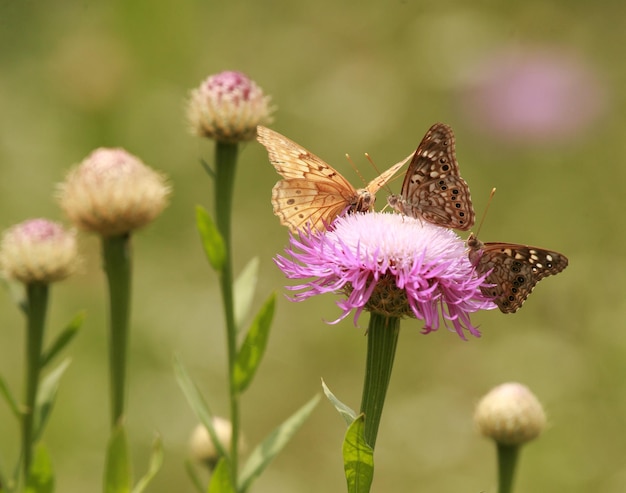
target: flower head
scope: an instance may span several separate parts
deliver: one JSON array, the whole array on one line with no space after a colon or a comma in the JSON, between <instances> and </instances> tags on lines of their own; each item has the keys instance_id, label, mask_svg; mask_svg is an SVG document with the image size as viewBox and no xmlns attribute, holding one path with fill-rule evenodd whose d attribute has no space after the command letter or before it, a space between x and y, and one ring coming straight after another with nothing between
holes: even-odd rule
<instances>
[{"instance_id":1,"label":"flower head","mask_svg":"<svg viewBox=\"0 0 626 493\"><path fill-rule=\"evenodd\" d=\"M141 160L122 149L100 148L91 153L81 164L69 172L65 181L59 187L59 200L61 207L72 221L80 228L106 236L121 235L144 226L157 217L165 207L170 190L163 176L145 165Z\"/></svg>"},{"instance_id":2,"label":"flower head","mask_svg":"<svg viewBox=\"0 0 626 493\"><path fill-rule=\"evenodd\" d=\"M210 467L213 468L220 458L220 454L211 437L206 427L202 424L198 424L192 433L189 444L191 455L196 461L204 463ZM225 452L230 454L232 431L232 426L231 422L221 417L216 416L212 418L212 424L216 434ZM244 439L240 436L238 448L241 452L245 449Z\"/></svg>"},{"instance_id":3,"label":"flower head","mask_svg":"<svg viewBox=\"0 0 626 493\"><path fill-rule=\"evenodd\" d=\"M493 55L476 69L475 73L480 74L479 79L468 93L464 101L468 115L478 127L504 140L522 142L526 145L528 141L545 142L551 145L557 140L566 140L585 133L605 111L606 105L605 89L591 66L576 54L549 48L523 49L508 49Z\"/></svg>"},{"instance_id":4,"label":"flower head","mask_svg":"<svg viewBox=\"0 0 626 493\"><path fill-rule=\"evenodd\" d=\"M257 124L266 125L272 122L271 116L270 97L265 95L260 87L243 73L234 71L225 71L209 77L197 88L192 90L188 104L187 115L191 126L191 130L195 135L229 143L251 140L255 138Z\"/></svg>"},{"instance_id":5,"label":"flower head","mask_svg":"<svg viewBox=\"0 0 626 493\"><path fill-rule=\"evenodd\" d=\"M72 274L76 269L79 263L75 232L66 230L60 224L44 219L31 219L13 226L4 232L0 244L0 265L5 277L17 280L26 284L37 283L49 283L61 280Z\"/></svg>"},{"instance_id":6,"label":"flower head","mask_svg":"<svg viewBox=\"0 0 626 493\"><path fill-rule=\"evenodd\" d=\"M446 327L451 327L465 340L464 329L476 337L481 334L471 323L469 314L480 309L492 309L496 306L480 292L480 288L485 281L485 275L478 275L469 262L463 241L452 231L412 218L395 214L377 213L357 214L337 218L330 231L301 233L300 237L291 236L290 245L286 250L287 256L277 256L275 261L289 279L313 279L288 289L301 291L294 296L294 301L300 301L317 294L332 292L345 294L346 298L336 303L344 311L339 320L344 318L355 308L355 325L362 311L366 310L396 317L410 316L423 320L425 333L438 330L441 318Z\"/></svg>"},{"instance_id":7,"label":"flower head","mask_svg":"<svg viewBox=\"0 0 626 493\"><path fill-rule=\"evenodd\" d=\"M474 416L474 420L481 433L485 436L491 438L498 443L506 445L521 445L539 436L546 426L546 417L541 404L532 392L524 385L517 383L505 383L494 388L480 400L476 408Z\"/></svg>"}]
</instances>

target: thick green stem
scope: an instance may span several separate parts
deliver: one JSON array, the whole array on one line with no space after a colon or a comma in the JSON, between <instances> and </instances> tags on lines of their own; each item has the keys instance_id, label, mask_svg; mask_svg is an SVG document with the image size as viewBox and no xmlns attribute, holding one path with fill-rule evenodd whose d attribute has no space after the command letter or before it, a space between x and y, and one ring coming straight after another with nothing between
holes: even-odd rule
<instances>
[{"instance_id":1,"label":"thick green stem","mask_svg":"<svg viewBox=\"0 0 626 493\"><path fill-rule=\"evenodd\" d=\"M120 236L102 238L104 269L108 280L109 296L109 356L111 415L111 428L115 427L123 416L125 409L127 355L131 294L131 265L130 234Z\"/></svg>"},{"instance_id":2,"label":"thick green stem","mask_svg":"<svg viewBox=\"0 0 626 493\"><path fill-rule=\"evenodd\" d=\"M223 267L220 273L220 285L223 302L227 333L227 341L230 399L230 417L232 425L232 436L230 448L231 469L233 484L236 484L238 464L239 421L239 398L234 381L237 352L237 331L234 314L231 228L232 220L232 207L238 148L237 144L231 144L216 142L215 206L217 225L225 245L226 257Z\"/></svg>"},{"instance_id":3,"label":"thick green stem","mask_svg":"<svg viewBox=\"0 0 626 493\"><path fill-rule=\"evenodd\" d=\"M500 444L497 444L498 464L499 482L498 493L512 493L515 469L519 453L520 447Z\"/></svg>"},{"instance_id":4,"label":"thick green stem","mask_svg":"<svg viewBox=\"0 0 626 493\"><path fill-rule=\"evenodd\" d=\"M366 367L361 406L361 412L365 414L365 439L369 446L374 449L386 394L391 376L400 327L400 319L395 317L389 317L371 312L368 330L368 341Z\"/></svg>"},{"instance_id":5,"label":"thick green stem","mask_svg":"<svg viewBox=\"0 0 626 493\"><path fill-rule=\"evenodd\" d=\"M26 378L24 392L24 407L22 419L22 444L24 481L27 479L32 459L34 428L34 414L38 389L41 366L41 357L46 314L47 310L49 289L48 284L35 283L27 285L28 308L27 319L26 350L25 370Z\"/></svg>"}]
</instances>

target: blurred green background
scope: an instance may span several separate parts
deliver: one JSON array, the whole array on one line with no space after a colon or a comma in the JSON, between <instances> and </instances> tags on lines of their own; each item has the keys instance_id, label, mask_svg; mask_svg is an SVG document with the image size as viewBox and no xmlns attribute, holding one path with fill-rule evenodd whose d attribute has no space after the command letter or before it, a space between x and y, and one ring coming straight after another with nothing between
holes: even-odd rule
<instances>
[{"instance_id":1,"label":"blurred green background","mask_svg":"<svg viewBox=\"0 0 626 493\"><path fill-rule=\"evenodd\" d=\"M67 0L50 4L4 0L0 5L0 227L38 216L62 220L52 192L67 170L98 146L121 146L169 176L174 190L171 205L156 222L134 238L135 273L128 423L136 472L144 471L152 436L161 433L166 449L165 464L149 492L193 491L183 468L189 434L196 421L173 377L172 355L179 354L219 415L227 413L223 324L216 276L206 264L194 225L194 205L212 205L212 188L198 161L212 162L213 145L188 135L184 114L187 93L208 75L228 69L244 71L271 95L277 108L273 127L333 164L357 186L361 181L343 157L349 152L367 180L376 174L361 153L369 152L381 170L410 153L431 124L441 120L455 128L461 172L470 185L477 216L482 214L491 186L499 189L480 235L482 240L529 243L568 254L571 266L560 276L543 281L519 314L505 316L496 310L473 316L484 336L466 342L443 330L424 337L416 320L405 320L377 446L374 491L495 491L494 447L474 432L471 417L476 400L496 384L516 380L529 386L546 406L551 428L523 451L516 491L626 492L626 349L624 283L624 224L620 183L626 161L625 8L623 2L544 1L508 2L444 0L439 2L393 1L382 2L124 1L103 2ZM340 313L331 295L293 305L281 296L265 361L243 401L244 430L251 447L320 389L321 376L339 397L358 409L363 373L367 315L355 329L349 319L336 326L325 325ZM85 328L69 350L73 362L65 377L46 437L58 473L57 492L99 491L108 429L108 395L104 292L97 238L83 235L80 246L85 257L83 273L53 288L48 334L52 335L79 310L87 310ZM272 214L269 191L278 178L261 146L253 141L242 148L235 202L234 247L237 272L255 255L261 260L257 305L273 290L284 293L285 280L271 260L287 243L287 231ZM254 487L256 493L346 491L340 453L345 424L326 400ZM0 297L0 371L16 392L21 388L23 321L7 292ZM5 471L17 452L17 429L5 406L0 406L0 457ZM390 185L394 193L400 189L401 178Z\"/></svg>"}]
</instances>

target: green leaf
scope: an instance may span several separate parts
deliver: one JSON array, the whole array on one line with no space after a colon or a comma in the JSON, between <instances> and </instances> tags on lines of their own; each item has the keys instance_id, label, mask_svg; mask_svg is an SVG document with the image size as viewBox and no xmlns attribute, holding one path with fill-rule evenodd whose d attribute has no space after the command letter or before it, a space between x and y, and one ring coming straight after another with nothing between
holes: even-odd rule
<instances>
[{"instance_id":1,"label":"green leaf","mask_svg":"<svg viewBox=\"0 0 626 493\"><path fill-rule=\"evenodd\" d=\"M134 493L142 493L161 468L163 461L163 450L162 441L158 435L153 442L148 470L144 476L139 481L132 491Z\"/></svg>"},{"instance_id":2,"label":"green leaf","mask_svg":"<svg viewBox=\"0 0 626 493\"><path fill-rule=\"evenodd\" d=\"M346 422L349 427L354 421L358 417L354 410L339 400L330 390L322 379L322 384L323 390L326 396Z\"/></svg>"},{"instance_id":3,"label":"green leaf","mask_svg":"<svg viewBox=\"0 0 626 493\"><path fill-rule=\"evenodd\" d=\"M28 305L26 295L26 291L24 288L24 284L18 281L7 279L3 276L0 281L5 287L9 293L13 301L23 314L27 316L28 314ZM0 489L0 493L3 491Z\"/></svg>"},{"instance_id":4,"label":"green leaf","mask_svg":"<svg viewBox=\"0 0 626 493\"><path fill-rule=\"evenodd\" d=\"M274 313L276 297L273 292L257 314L248 331L241 347L237 355L234 371L234 382L236 391L240 393L244 391L250 384L256 372L264 354Z\"/></svg>"},{"instance_id":5,"label":"green leaf","mask_svg":"<svg viewBox=\"0 0 626 493\"><path fill-rule=\"evenodd\" d=\"M54 489L54 477L51 459L47 450L43 444L39 444L36 448L26 483L25 493L52 493Z\"/></svg>"},{"instance_id":6,"label":"green leaf","mask_svg":"<svg viewBox=\"0 0 626 493\"><path fill-rule=\"evenodd\" d=\"M34 440L37 440L42 434L55 402L60 380L70 363L69 357L60 364L42 380L37 394L36 405L34 420Z\"/></svg>"},{"instance_id":7,"label":"green leaf","mask_svg":"<svg viewBox=\"0 0 626 493\"><path fill-rule=\"evenodd\" d=\"M19 407L18 403L11 392L6 382L2 376L0 376L0 393L4 398L11 411L16 418L21 421L22 417Z\"/></svg>"},{"instance_id":8,"label":"green leaf","mask_svg":"<svg viewBox=\"0 0 626 493\"><path fill-rule=\"evenodd\" d=\"M41 364L42 369L64 348L68 345L78 332L84 320L85 316L85 312L80 312L75 316L59 335L49 349L42 355Z\"/></svg>"},{"instance_id":9,"label":"green leaf","mask_svg":"<svg viewBox=\"0 0 626 493\"><path fill-rule=\"evenodd\" d=\"M174 369L178 383L186 397L189 404L201 423L205 426L220 456L227 457L228 455L223 447L221 442L218 438L213 423L213 415L194 382L191 379L179 358L175 356Z\"/></svg>"},{"instance_id":10,"label":"green leaf","mask_svg":"<svg viewBox=\"0 0 626 493\"><path fill-rule=\"evenodd\" d=\"M105 476L104 493L130 493L132 486L132 471L128 447L128 442L124 426L120 424L114 428L107 447L107 452L105 470Z\"/></svg>"},{"instance_id":11,"label":"green leaf","mask_svg":"<svg viewBox=\"0 0 626 493\"><path fill-rule=\"evenodd\" d=\"M239 491L244 492L248 489L255 478L259 476L272 460L286 445L296 432L306 421L319 401L321 396L317 395L309 401L273 431L253 450L242 471L239 483Z\"/></svg>"},{"instance_id":12,"label":"green leaf","mask_svg":"<svg viewBox=\"0 0 626 493\"><path fill-rule=\"evenodd\" d=\"M187 473L191 481L194 486L197 493L205 493L205 489L199 476L194 465L190 459L186 459L184 463Z\"/></svg>"},{"instance_id":13,"label":"green leaf","mask_svg":"<svg viewBox=\"0 0 626 493\"><path fill-rule=\"evenodd\" d=\"M196 225L201 237L203 248L211 266L217 271L221 270L226 260L226 251L223 239L219 231L207 211L200 206L196 206Z\"/></svg>"},{"instance_id":14,"label":"green leaf","mask_svg":"<svg viewBox=\"0 0 626 493\"><path fill-rule=\"evenodd\" d=\"M373 449L365 442L364 433L364 415L362 414L353 421L347 430L342 448L345 474L348 486L348 493L366 493L370 491L374 471L373 456Z\"/></svg>"},{"instance_id":15,"label":"green leaf","mask_svg":"<svg viewBox=\"0 0 626 493\"><path fill-rule=\"evenodd\" d=\"M218 463L212 474L208 489L208 493L236 493L235 487L232 483L231 474L229 463L224 457Z\"/></svg>"},{"instance_id":16,"label":"green leaf","mask_svg":"<svg viewBox=\"0 0 626 493\"><path fill-rule=\"evenodd\" d=\"M236 326L240 328L244 320L250 309L257 283L258 277L259 260L257 256L249 261L234 283L233 292L234 290L234 313Z\"/></svg>"}]
</instances>

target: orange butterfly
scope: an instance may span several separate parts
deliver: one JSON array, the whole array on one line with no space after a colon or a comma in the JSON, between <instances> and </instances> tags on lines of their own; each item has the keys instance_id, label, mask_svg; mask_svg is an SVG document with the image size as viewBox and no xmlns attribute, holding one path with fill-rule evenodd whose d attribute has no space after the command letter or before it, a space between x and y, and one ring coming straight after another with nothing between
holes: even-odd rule
<instances>
[{"instance_id":1,"label":"orange butterfly","mask_svg":"<svg viewBox=\"0 0 626 493\"><path fill-rule=\"evenodd\" d=\"M257 140L267 149L270 161L277 171L284 179L277 182L272 191L272 201L274 214L293 232L301 231L309 225L312 230L324 230L339 215L345 212L364 212L373 209L376 192L387 183L408 160L412 157L413 153L384 172L368 184L365 188L357 190L336 170L315 155L279 133L262 126L257 126Z\"/></svg>"}]
</instances>

